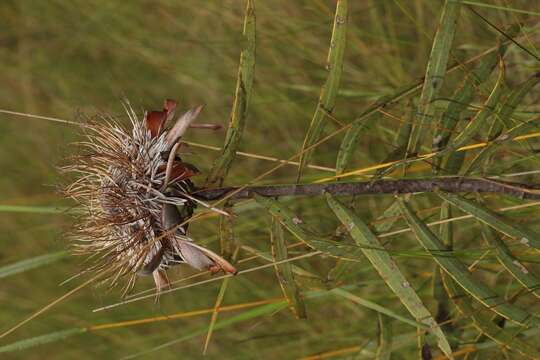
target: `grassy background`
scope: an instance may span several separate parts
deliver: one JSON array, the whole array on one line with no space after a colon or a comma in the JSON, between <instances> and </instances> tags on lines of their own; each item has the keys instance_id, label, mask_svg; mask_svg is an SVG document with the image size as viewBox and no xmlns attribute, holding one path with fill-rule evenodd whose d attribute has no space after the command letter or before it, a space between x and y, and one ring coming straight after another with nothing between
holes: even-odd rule
<instances>
[{"instance_id":1,"label":"grassy background","mask_svg":"<svg viewBox=\"0 0 540 360\"><path fill-rule=\"evenodd\" d=\"M182 109L202 103L207 104L200 121L227 124L233 97L240 49L244 1L51 1L7 0L0 4L1 26L0 45L0 101L2 109L75 120L106 113L122 116L121 98L128 98L136 110L160 108L163 98L178 98ZM299 151L317 101L319 89L327 74L324 68L333 21L334 1L273 1L256 1L257 31L257 54L255 80L247 127L241 151L286 159ZM443 1L352 1L341 88L334 114L342 123L348 123L375 99L423 77ZM215 333L206 358L245 359L295 358L364 344L377 338L377 314L333 294L307 300L308 320L296 320L286 309L228 327ZM0 124L0 204L50 207L69 206L54 192L59 179L55 168L70 151L69 143L79 138L75 128L46 121L2 114ZM90 310L119 300L119 289L87 288L3 340L1 344L63 329L213 307L219 287L219 281L163 296L157 305L150 299L95 314ZM61 342L5 355L13 358L116 359L189 334L209 323L209 314L191 318L77 336ZM5 330L76 285L57 286L80 269L81 258L69 258L0 280L0 330ZM72 220L64 214L43 214L33 211L0 213L0 266L67 248L61 234ZM474 14L463 7L449 63L465 60L496 44L498 34ZM380 117L364 133L353 158L354 167L368 166L383 160L390 151L400 122L388 116ZM232 279L224 299L226 305L282 296L272 267ZM366 262L351 267L343 279L359 295L404 315L408 313ZM234 224L238 242L269 252L269 215L260 210L241 213ZM537 21L540 4L530 1L489 0L489 4L526 10L529 14L479 7L474 8L502 28L519 21L531 26ZM434 307L429 285L433 260L404 256L396 258L430 309ZM331 234L338 223L321 199L303 199L290 203L323 234ZM538 166L531 150L517 146L507 150L489 170L494 174L533 170ZM507 55L507 84L513 87L539 69L537 60L513 46ZM230 186L242 184L272 167L272 162L237 157L227 181ZM512 294L519 288L493 259L474 274L503 294ZM198 336L150 355L163 359L200 358L205 336ZM456 248L473 250L464 260L470 263L483 253L474 223L463 222L457 230ZM368 221L380 215L392 197L372 197L354 199L355 208ZM192 225L193 238L218 250L218 223L216 218ZM311 163L333 167L340 140L340 136L318 147ZM411 358L417 352L414 328L394 320L395 333L412 333L413 338L394 358ZM192 147L186 158L207 172L217 153ZM336 261L318 257L296 263L323 278ZM193 129L186 139L220 147L225 132L210 133ZM296 168L284 167L264 180L265 184L294 182ZM442 97L448 97L470 69L465 67L446 78ZM390 238L394 249L415 251L421 248L410 235ZM537 114L539 89L530 92L520 110L527 117ZM514 221L537 225L535 210L512 213ZM388 108L398 119L410 112L409 102L403 101ZM535 54L539 38L534 33L521 41ZM431 196L419 197L418 208L438 206ZM537 311L539 306L531 296L517 302ZM191 271L181 268L170 272L174 279L186 276ZM496 207L508 205L511 200L495 198L489 203ZM310 169L305 179L318 178L328 174ZM137 289L152 287L151 279L140 279ZM475 105L480 105L487 94L479 89ZM538 183L536 174L518 180ZM426 219L436 219L437 211L423 213ZM241 266L245 268L266 263L259 260ZM327 132L339 126L328 121ZM496 75L487 82L490 90ZM462 328L469 329L465 318Z\"/></svg>"}]
</instances>

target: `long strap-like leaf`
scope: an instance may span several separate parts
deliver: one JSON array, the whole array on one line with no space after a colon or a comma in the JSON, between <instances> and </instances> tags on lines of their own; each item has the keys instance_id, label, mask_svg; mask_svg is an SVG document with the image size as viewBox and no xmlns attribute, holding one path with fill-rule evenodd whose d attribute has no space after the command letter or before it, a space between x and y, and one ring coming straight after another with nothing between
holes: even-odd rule
<instances>
[{"instance_id":1,"label":"long strap-like leaf","mask_svg":"<svg viewBox=\"0 0 540 360\"><path fill-rule=\"evenodd\" d=\"M423 135L427 132L427 128L433 121L434 109L435 109L433 100L436 98L442 86L452 44L456 30L461 4L459 0L446 0L442 12L438 29L434 39L424 81L424 83L417 110L417 121L412 130L407 149L407 154L416 154L420 148L420 140L425 138Z\"/></svg>"},{"instance_id":2,"label":"long strap-like leaf","mask_svg":"<svg viewBox=\"0 0 540 360\"><path fill-rule=\"evenodd\" d=\"M335 101L337 96L341 78L346 41L346 37L348 18L348 0L337 0L333 29L328 55L327 64L328 75L325 83L321 88L319 100L304 141L301 154L298 175L298 181L299 181L308 162L310 160L313 149L311 148L319 139L324 127L324 119L327 113L332 113L335 105Z\"/></svg>"},{"instance_id":3,"label":"long strap-like leaf","mask_svg":"<svg viewBox=\"0 0 540 360\"><path fill-rule=\"evenodd\" d=\"M497 214L491 210L482 205L478 204L459 195L442 192L437 192L437 195L448 202L473 216L482 222L494 228L510 237L515 239L525 246L531 246L537 249L540 249L540 236L534 232L519 225L515 225L510 221Z\"/></svg>"},{"instance_id":4,"label":"long strap-like leaf","mask_svg":"<svg viewBox=\"0 0 540 360\"><path fill-rule=\"evenodd\" d=\"M352 237L376 270L388 286L396 295L407 309L415 318L416 320L429 326L430 330L437 339L439 348L448 356L451 358L452 351L449 343L441 329L414 289L400 270L395 262L385 249L381 245L369 228L359 217L337 200L328 194L327 199L329 205L339 219L346 227Z\"/></svg>"},{"instance_id":5,"label":"long strap-like leaf","mask_svg":"<svg viewBox=\"0 0 540 360\"><path fill-rule=\"evenodd\" d=\"M207 186L221 186L228 172L240 144L247 117L248 107L250 101L254 76L255 58L255 38L256 32L255 13L253 0L247 0L244 22L243 34L245 41L245 46L241 53L234 102L230 117L230 122L221 156L215 162L206 181Z\"/></svg>"},{"instance_id":6,"label":"long strap-like leaf","mask_svg":"<svg viewBox=\"0 0 540 360\"><path fill-rule=\"evenodd\" d=\"M447 252L444 245L417 216L403 199L399 199L401 209L416 237L422 246L431 253L434 259L445 272L449 275L466 291L485 306L491 309L498 314L521 325L528 326L532 324L536 326L540 326L540 320L536 317L525 310L510 304L491 290L485 283L478 281L472 277L467 268L461 261Z\"/></svg>"},{"instance_id":7,"label":"long strap-like leaf","mask_svg":"<svg viewBox=\"0 0 540 360\"><path fill-rule=\"evenodd\" d=\"M517 336L520 329L515 332L501 328L492 321L489 315L484 312L475 310L471 304L471 300L462 290L452 278L448 275L444 273L443 280L446 288L452 300L464 317L470 318L477 329L500 345L513 349L531 359L537 359L539 350L530 344L524 341Z\"/></svg>"}]
</instances>

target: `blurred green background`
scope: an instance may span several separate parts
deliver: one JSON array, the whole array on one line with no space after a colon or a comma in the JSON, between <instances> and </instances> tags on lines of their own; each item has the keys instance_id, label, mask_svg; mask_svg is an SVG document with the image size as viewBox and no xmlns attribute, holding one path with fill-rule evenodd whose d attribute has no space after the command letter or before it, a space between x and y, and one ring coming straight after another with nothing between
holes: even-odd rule
<instances>
[{"instance_id":1,"label":"blurred green background","mask_svg":"<svg viewBox=\"0 0 540 360\"><path fill-rule=\"evenodd\" d=\"M164 98L177 98L182 108L206 103L200 122L227 123L233 98L242 40L244 1L113 1L3 0L0 4L0 109L78 121L105 113L123 118L122 99L127 98L138 112L160 108ZM285 159L299 151L317 102L319 90L326 76L325 65L336 2L327 0L255 0L257 23L256 71L248 121L241 151ZM34 118L0 114L0 205L37 206L24 212L0 212L0 266L66 249L69 245L62 235L71 223L70 217L53 209L70 205L56 193L60 180L56 168L73 149L69 144L79 138L74 127ZM334 114L343 124L351 121L375 99L422 78L443 2L438 0L350 1L350 20L341 88ZM291 359L365 344L377 338L377 314L334 295L307 300L308 320L296 320L287 309L227 327L214 333L206 359ZM66 329L213 307L220 281L162 296L158 305L148 299L94 314L94 308L120 300L120 290L95 287L84 289L7 337L0 344ZM15 359L116 359L148 349L189 334L210 323L210 314L201 316L79 335L54 343L0 356ZM81 269L82 258L64 257L59 261L0 280L0 332L7 329L78 284L79 280L57 286ZM499 34L464 6L459 22L450 62L463 61L495 45ZM281 291L272 267L233 278L225 296L224 305L281 297ZM400 122L390 117L379 117L364 133L354 159L354 167L368 166L383 160L390 151ZM531 28L539 18L540 3L528 0L484 0L495 7L473 7L502 29L518 21ZM406 315L406 311L367 263L351 269L343 279L357 294ZM259 210L240 213L234 224L238 242L269 252L268 214ZM295 200L294 205L321 233L330 234L338 223L320 199ZM398 259L427 304L431 306L429 284L433 260L402 257ZM508 86L516 85L538 70L538 61L513 46L507 56ZM204 334L142 357L170 359L202 358ZM272 167L273 163L238 156L226 184L241 185ZM217 218L200 221L191 227L195 239L219 251ZM370 220L380 215L392 198L371 196L354 200L358 212ZM318 147L311 163L333 167L341 137L337 137ZM218 152L191 147L186 158L206 172ZM221 147L225 133L190 130L187 140ZM296 263L321 277L333 266L335 260L317 257ZM264 183L289 183L295 181L296 167L288 166L265 178ZM497 163L493 173L528 170L538 162L533 158L528 162ZM457 247L481 247L471 231L472 223L464 223L458 230L464 241ZM443 92L447 97L470 69L465 67L447 78ZM418 250L420 246L408 235L391 238L396 249ZM538 110L539 90L528 95L522 110L531 114ZM393 356L397 359L414 358L417 350L414 339ZM399 119L410 112L409 102L403 100L388 110ZM534 211L514 213L516 220L537 224ZM534 32L521 41L535 53L540 38ZM395 333L414 333L414 328L395 322ZM492 275L501 269L494 266L484 275L488 284L498 284ZM192 273L186 268L170 271L175 280ZM135 289L152 288L152 279L142 278ZM329 173L309 170L306 179L321 177ZM245 268L266 263L258 259L241 267ZM526 182L539 182L532 174L519 180ZM522 9L525 13L509 11L508 7ZM233 313L222 313L219 318L227 319ZM427 196L417 204L430 204ZM337 128L330 120L327 131Z\"/></svg>"}]
</instances>

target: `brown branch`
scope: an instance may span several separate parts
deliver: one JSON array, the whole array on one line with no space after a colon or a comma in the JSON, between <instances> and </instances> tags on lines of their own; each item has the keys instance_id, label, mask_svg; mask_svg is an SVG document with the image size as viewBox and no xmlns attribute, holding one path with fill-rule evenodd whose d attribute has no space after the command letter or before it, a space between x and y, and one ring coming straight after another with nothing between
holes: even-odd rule
<instances>
[{"instance_id":1,"label":"brown branch","mask_svg":"<svg viewBox=\"0 0 540 360\"><path fill-rule=\"evenodd\" d=\"M279 185L259 186L247 186L231 196L230 200L251 198L256 194L269 197L294 196L314 196L321 195L326 192L335 195L396 194L402 194L424 192L433 192L437 190L454 193L478 192L502 194L527 199L540 199L540 191L534 191L538 188L525 184L499 181L483 178L449 177L444 178L422 179L382 180L363 182L339 182L320 184ZM230 193L239 189L239 186L213 189L201 189L192 194L199 199L208 201L221 199Z\"/></svg>"}]
</instances>

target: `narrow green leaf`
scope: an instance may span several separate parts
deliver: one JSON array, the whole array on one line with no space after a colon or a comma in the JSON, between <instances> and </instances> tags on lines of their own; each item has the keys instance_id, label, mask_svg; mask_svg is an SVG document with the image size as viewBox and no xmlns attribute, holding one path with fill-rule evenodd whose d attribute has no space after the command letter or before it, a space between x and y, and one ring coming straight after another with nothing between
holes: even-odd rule
<instances>
[{"instance_id":1,"label":"narrow green leaf","mask_svg":"<svg viewBox=\"0 0 540 360\"><path fill-rule=\"evenodd\" d=\"M434 264L432 283L433 296L437 304L436 320L440 323L444 323L442 327L446 334L452 334L456 332L453 324L450 320L450 300L442 282L442 269L436 264ZM453 250L453 222L447 222L439 225L439 235L444 245L449 251ZM440 220L446 220L452 218L452 209L448 203L444 202L441 206L440 215Z\"/></svg>"},{"instance_id":2,"label":"narrow green leaf","mask_svg":"<svg viewBox=\"0 0 540 360\"><path fill-rule=\"evenodd\" d=\"M534 86L540 81L540 75L536 74L518 86L508 97L501 107L497 116L501 121L494 122L490 130L488 145L482 149L468 165L461 170L460 174L465 175L479 169L495 152L502 145L514 140L515 137L525 134L531 131L538 130L539 126L538 119L534 119L511 127L511 118L517 107L523 100L524 96L529 93ZM502 121L511 128L505 133L501 135L502 127Z\"/></svg>"},{"instance_id":3,"label":"narrow green leaf","mask_svg":"<svg viewBox=\"0 0 540 360\"><path fill-rule=\"evenodd\" d=\"M379 117L375 113L381 106L383 102L379 100L376 102L360 115L359 119L368 119L364 121L355 120L351 125L350 129L348 129L341 143L336 160L336 175L342 174L345 170L353 154L357 149L357 145L360 139L360 135L361 131L368 128L370 123ZM383 97L384 101L388 99L388 97Z\"/></svg>"},{"instance_id":4,"label":"narrow green leaf","mask_svg":"<svg viewBox=\"0 0 540 360\"><path fill-rule=\"evenodd\" d=\"M306 318L306 314L305 305L301 294L294 277L291 263L287 262L286 263L276 264L275 267L276 273L281 289L289 304L290 309L297 318ZM274 262L278 262L288 259L288 252L281 223L274 217L272 217L271 232L271 242L272 254Z\"/></svg>"},{"instance_id":5,"label":"narrow green leaf","mask_svg":"<svg viewBox=\"0 0 540 360\"><path fill-rule=\"evenodd\" d=\"M501 68L499 74L499 78L504 75L502 59L508 47L508 38L502 34L498 40L498 50L484 58L472 74L468 78L465 85L462 89L458 89L455 97L456 103L449 105L447 110L443 116L447 115L441 122L441 134L433 139L433 147L439 149L444 147L448 144L462 112L469 104L472 100L479 86L487 79L498 61ZM444 160L440 157L433 159L433 167L438 173L442 170L448 174L455 174L459 172L462 167L466 154L463 152L452 152L449 157ZM498 95L500 99L505 89L504 81L498 81L499 87L496 85L495 89L500 89L498 94L491 93L493 100L491 104L497 106L494 95ZM505 34L511 37L515 36L520 30L520 26L515 24L508 28ZM492 121L492 128L500 123L500 121ZM474 120L478 120L482 112L478 112ZM499 116L498 112L501 108L497 107L495 115ZM486 110L487 103L483 109ZM484 112L485 115L490 115Z\"/></svg>"},{"instance_id":6,"label":"narrow green leaf","mask_svg":"<svg viewBox=\"0 0 540 360\"><path fill-rule=\"evenodd\" d=\"M412 130L407 149L407 154L416 154L420 148L420 139L425 139L426 128L431 125L435 111L433 100L437 97L443 83L444 77L446 72L447 64L455 33L460 12L461 4L459 0L446 0L444 5L436 34L432 46L431 52L426 70L425 78L417 109L417 120L415 125Z\"/></svg>"},{"instance_id":7,"label":"narrow green leaf","mask_svg":"<svg viewBox=\"0 0 540 360\"><path fill-rule=\"evenodd\" d=\"M382 215L378 217L374 226L376 233L379 234L389 231L393 225L400 217L400 211L399 204L395 201L387 208L386 208Z\"/></svg>"},{"instance_id":8,"label":"narrow green leaf","mask_svg":"<svg viewBox=\"0 0 540 360\"><path fill-rule=\"evenodd\" d=\"M488 98L482 107L466 126L455 138L450 141L445 150L445 151L453 151L467 144L472 138L483 126L487 126L487 121L494 112L500 98L504 84L505 76L504 66L502 62L500 62L500 69L497 81Z\"/></svg>"},{"instance_id":9,"label":"narrow green leaf","mask_svg":"<svg viewBox=\"0 0 540 360\"><path fill-rule=\"evenodd\" d=\"M68 208L64 207L40 206L33 206L11 205L0 205L0 212L14 212L21 213L44 214L60 214L67 213Z\"/></svg>"},{"instance_id":10,"label":"narrow green leaf","mask_svg":"<svg viewBox=\"0 0 540 360\"><path fill-rule=\"evenodd\" d=\"M451 357L452 350L444 334L441 329L410 284L400 270L395 262L388 253L380 244L377 238L363 221L359 217L329 194L326 195L327 202L338 218L347 228L356 243L360 246L368 246L373 249L361 248L365 255L382 278L416 320L425 324L430 328L430 332L437 338L438 346L447 356Z\"/></svg>"},{"instance_id":11,"label":"narrow green leaf","mask_svg":"<svg viewBox=\"0 0 540 360\"><path fill-rule=\"evenodd\" d=\"M203 354L206 354L216 323L219 314L219 310L222 304L231 278L227 276L223 281L221 285L214 305L214 309L212 313L210 323L208 327L208 330L203 350ZM239 248L236 248L230 258L230 259L233 264L236 263L237 257L239 252Z\"/></svg>"},{"instance_id":12,"label":"narrow green leaf","mask_svg":"<svg viewBox=\"0 0 540 360\"><path fill-rule=\"evenodd\" d=\"M451 277L445 274L443 278L444 283L450 297L456 306L465 318L470 318L477 329L491 339L501 346L507 347L535 360L539 353L539 349L536 349L531 345L518 337L518 334L524 329L520 328L512 330L502 328L493 323L489 315L483 311L475 310L471 304L471 300L461 289Z\"/></svg>"},{"instance_id":13,"label":"narrow green leaf","mask_svg":"<svg viewBox=\"0 0 540 360\"><path fill-rule=\"evenodd\" d=\"M350 292L346 290L341 288L331 290L331 293L338 295L366 308L373 310L380 314L383 314L388 317L392 318L416 328L429 329L429 325L423 322L417 321L407 317L401 315L388 308L366 299L355 295Z\"/></svg>"},{"instance_id":14,"label":"narrow green leaf","mask_svg":"<svg viewBox=\"0 0 540 360\"><path fill-rule=\"evenodd\" d=\"M243 34L245 41L245 46L241 53L234 101L230 117L229 126L221 155L215 162L206 181L207 186L221 186L227 174L241 142L242 136L246 121L248 109L252 91L255 64L256 26L254 5L252 0L247 0L243 30Z\"/></svg>"},{"instance_id":15,"label":"narrow green leaf","mask_svg":"<svg viewBox=\"0 0 540 360\"><path fill-rule=\"evenodd\" d=\"M540 82L540 72L537 72L530 77L522 83L517 86L510 94L502 106L499 115L503 122L507 124L511 123L510 119L514 113L517 108L521 103L524 99L526 95L530 94L531 90Z\"/></svg>"},{"instance_id":16,"label":"narrow green leaf","mask_svg":"<svg viewBox=\"0 0 540 360\"><path fill-rule=\"evenodd\" d=\"M328 75L325 83L321 89L319 100L304 141L300 158L300 164L298 174L298 181L300 180L307 164L309 162L313 149L311 148L319 139L324 127L324 119L327 113L333 112L341 78L346 41L346 36L348 20L348 0L337 0L332 34L327 62Z\"/></svg>"},{"instance_id":17,"label":"narrow green leaf","mask_svg":"<svg viewBox=\"0 0 540 360\"><path fill-rule=\"evenodd\" d=\"M367 129L370 123L378 118L378 111L386 106L387 104L396 102L408 96L416 94L421 89L422 83L416 83L398 88L394 93L382 97L378 99L360 114L351 124L344 137L340 146L336 160L336 175L343 173L346 169L360 139L360 134L362 130Z\"/></svg>"},{"instance_id":18,"label":"narrow green leaf","mask_svg":"<svg viewBox=\"0 0 540 360\"><path fill-rule=\"evenodd\" d=\"M380 234L388 231L399 217L398 216L400 213L399 205L394 201L383 213L380 217L378 217L374 226L376 234ZM353 265L354 263L350 261L344 261L339 258L337 264L328 272L327 279L334 282L338 281L341 276L347 271L349 267Z\"/></svg>"},{"instance_id":19,"label":"narrow green leaf","mask_svg":"<svg viewBox=\"0 0 540 360\"><path fill-rule=\"evenodd\" d=\"M482 2L469 0L463 0L464 5L465 4L472 5L480 7L484 7L499 10L519 13L537 16L540 16L540 12L536 11L533 11L525 9L519 9L513 8L506 6L501 6Z\"/></svg>"},{"instance_id":20,"label":"narrow green leaf","mask_svg":"<svg viewBox=\"0 0 540 360\"><path fill-rule=\"evenodd\" d=\"M70 329L64 330L54 332L47 334L25 339L6 345L0 347L0 353L4 353L8 352L19 351L45 344L63 340L71 336L87 332L87 328L74 328Z\"/></svg>"},{"instance_id":21,"label":"narrow green leaf","mask_svg":"<svg viewBox=\"0 0 540 360\"><path fill-rule=\"evenodd\" d=\"M299 284L304 288L319 290L328 290L328 284L322 279L316 275L309 272L298 266L293 263L291 263L292 270L295 276L295 281ZM242 244L241 248L249 253L259 256L267 261L272 262L273 258L271 254L256 249Z\"/></svg>"},{"instance_id":22,"label":"narrow green leaf","mask_svg":"<svg viewBox=\"0 0 540 360\"><path fill-rule=\"evenodd\" d=\"M478 281L472 277L467 268L460 260L448 254L445 254L446 249L444 245L416 215L409 206L400 198L400 203L401 209L416 237L424 248L431 253L434 259L444 271L448 274L466 291L478 301L498 314L521 325L526 325L533 324L540 327L540 321L526 311L522 309L510 304L491 290L485 283Z\"/></svg>"},{"instance_id":23,"label":"narrow green leaf","mask_svg":"<svg viewBox=\"0 0 540 360\"><path fill-rule=\"evenodd\" d=\"M394 144L394 149L381 163L387 163L399 160L403 160L406 156L406 152L412 128L412 124L414 123L415 115L414 106L411 105L412 110L410 115L407 121L403 122L401 125ZM376 177L381 177L393 171L393 166L389 168L377 170Z\"/></svg>"},{"instance_id":24,"label":"narrow green leaf","mask_svg":"<svg viewBox=\"0 0 540 360\"><path fill-rule=\"evenodd\" d=\"M446 201L475 217L482 222L505 234L510 237L515 239L525 246L531 246L537 249L540 249L540 239L539 235L530 230L518 225L514 225L511 221L506 219L485 207L472 201L455 194L440 192L436 194Z\"/></svg>"},{"instance_id":25,"label":"narrow green leaf","mask_svg":"<svg viewBox=\"0 0 540 360\"><path fill-rule=\"evenodd\" d=\"M391 94L380 98L359 114L357 118L353 120L341 143L336 160L336 175L342 174L348 166L353 152L358 141L361 130L365 128L365 121L371 116L390 103L394 103L407 97L415 95L418 91L422 89L423 82L419 82L401 87ZM456 100L463 100L466 104L470 103L474 94L475 86L481 84L488 76L497 61L499 54L502 54L509 42L506 38L501 38L500 46L483 53L480 58L481 64L470 77L478 79L478 83L471 84L470 90L468 86L462 89L471 92L471 99L468 100L455 97ZM446 70L446 75L460 69L466 64L479 59L478 57L474 57L466 61L456 64ZM459 115L463 108L453 116L448 116L449 119L452 118L457 122ZM445 125L438 127L452 130L453 126ZM511 35L513 30L507 31ZM455 96L460 93L458 89ZM455 101L456 104L461 101ZM517 31L520 28L516 27Z\"/></svg>"},{"instance_id":26,"label":"narrow green leaf","mask_svg":"<svg viewBox=\"0 0 540 360\"><path fill-rule=\"evenodd\" d=\"M451 153L445 164L441 167L439 162L433 164L437 169L441 168L447 173L452 174L457 173L461 167L465 156L464 152L456 152L457 149L463 146L473 138L482 127L487 125L489 118L494 114L500 98L503 92L505 75L503 63L499 61L500 69L498 79L488 98L485 102L482 107L470 121L467 125L454 139L450 140L445 148L436 153L431 159L437 159ZM434 138L434 144L438 144L442 137Z\"/></svg>"},{"instance_id":27,"label":"narrow green leaf","mask_svg":"<svg viewBox=\"0 0 540 360\"><path fill-rule=\"evenodd\" d=\"M488 140L492 140L499 136L502 130L504 124L507 128L512 128L513 126L512 116L519 105L524 99L527 94L537 85L540 80L540 74L535 74L530 77L524 82L520 84L513 90L511 92L502 104L500 105L497 116L497 121L492 122L492 125L489 132ZM519 126L520 122L517 123Z\"/></svg>"},{"instance_id":28,"label":"narrow green leaf","mask_svg":"<svg viewBox=\"0 0 540 360\"><path fill-rule=\"evenodd\" d=\"M503 145L513 141L517 137L528 133L534 130L538 130L539 126L538 119L534 119L516 126L489 142L473 159L470 163L459 172L460 175L466 175L476 170L479 170L483 163L499 149Z\"/></svg>"},{"instance_id":29,"label":"narrow green leaf","mask_svg":"<svg viewBox=\"0 0 540 360\"><path fill-rule=\"evenodd\" d=\"M292 234L312 248L328 254L342 259L346 259L356 261L361 257L361 250L353 244L342 243L326 239L316 234L305 226L303 220L286 207L281 205L278 201L268 198L256 195L255 199L283 224Z\"/></svg>"},{"instance_id":30,"label":"narrow green leaf","mask_svg":"<svg viewBox=\"0 0 540 360\"><path fill-rule=\"evenodd\" d=\"M59 251L53 253L42 255L28 259L22 260L12 264L6 265L0 268L0 279L36 268L45 265L52 263L64 258L68 255L68 251Z\"/></svg>"},{"instance_id":31,"label":"narrow green leaf","mask_svg":"<svg viewBox=\"0 0 540 360\"><path fill-rule=\"evenodd\" d=\"M442 114L433 139L433 151L439 151L447 145L454 130L460 118L461 113L464 111L474 98L476 89L480 87L492 72L500 58L504 55L508 46L504 41L506 38L501 37L498 42L499 44L498 50L487 55L482 59L471 73L470 72L459 87L455 92L444 113ZM519 30L519 26L512 26L505 32L511 36L515 35ZM438 158L434 164L436 170L441 163Z\"/></svg>"},{"instance_id":32,"label":"narrow green leaf","mask_svg":"<svg viewBox=\"0 0 540 360\"><path fill-rule=\"evenodd\" d=\"M234 316L216 322L214 329L215 330L226 328L235 324L257 318L280 310L287 306L287 303L284 299L284 301L262 305L246 311ZM141 355L145 355L153 352L191 339L204 334L208 331L209 326L205 326L191 331L185 335L163 344L145 351L130 355L122 359L130 359Z\"/></svg>"},{"instance_id":33,"label":"narrow green leaf","mask_svg":"<svg viewBox=\"0 0 540 360\"><path fill-rule=\"evenodd\" d=\"M392 328L390 319L385 315L378 313L378 345L376 355L376 360L390 360L391 356L392 344Z\"/></svg>"},{"instance_id":34,"label":"narrow green leaf","mask_svg":"<svg viewBox=\"0 0 540 360\"><path fill-rule=\"evenodd\" d=\"M412 128L412 126L414 119L412 115L409 119L401 124L400 128L395 141L395 144L398 149L403 148L407 145L410 135Z\"/></svg>"},{"instance_id":35,"label":"narrow green leaf","mask_svg":"<svg viewBox=\"0 0 540 360\"><path fill-rule=\"evenodd\" d=\"M219 230L220 242L221 254L225 259L230 260L237 247L236 240L234 234L234 228L233 224L235 220L236 216L220 216ZM233 206L228 203L224 207L224 211L230 214L233 212Z\"/></svg>"},{"instance_id":36,"label":"narrow green leaf","mask_svg":"<svg viewBox=\"0 0 540 360\"><path fill-rule=\"evenodd\" d=\"M487 244L495 248L498 260L517 281L527 288L528 291L540 298L540 280L536 275L514 256L510 250L496 232L490 227L482 223L482 235Z\"/></svg>"}]
</instances>

